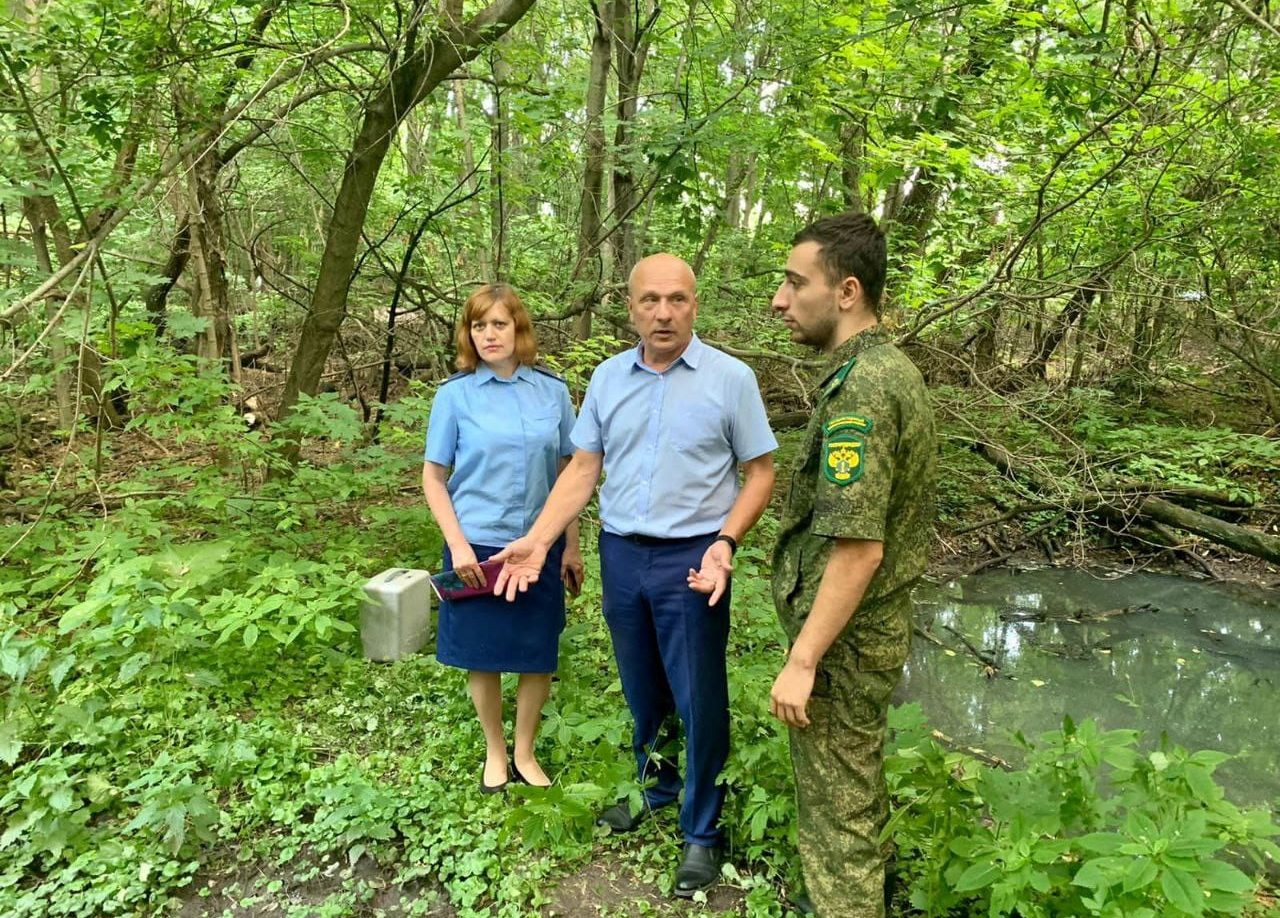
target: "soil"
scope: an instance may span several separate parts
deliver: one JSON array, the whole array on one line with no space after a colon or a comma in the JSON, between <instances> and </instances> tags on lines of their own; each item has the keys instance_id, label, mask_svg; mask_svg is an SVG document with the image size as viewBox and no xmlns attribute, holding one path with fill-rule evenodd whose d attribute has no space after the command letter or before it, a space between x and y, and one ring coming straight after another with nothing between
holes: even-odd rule
<instances>
[{"instance_id":1,"label":"soil","mask_svg":"<svg viewBox=\"0 0 1280 918\"><path fill-rule=\"evenodd\" d=\"M382 868L366 856L350 867L341 859L321 859L305 852L285 867L275 868L259 863L207 868L178 896L170 913L181 918L257 918L263 916L314 914L322 909L331 915L336 904L344 915L392 918L413 914L429 918L453 918L458 914L439 885L423 881L397 882L394 870ZM742 914L745 897L740 889L723 884L708 892L705 903L662 896L654 882L640 876L634 866L607 850L600 850L593 861L558 881L550 893L551 901L536 913L544 918L618 918Z\"/></svg>"},{"instance_id":2,"label":"soil","mask_svg":"<svg viewBox=\"0 0 1280 918\"><path fill-rule=\"evenodd\" d=\"M741 914L744 897L741 891L733 887L721 885L709 891L706 904L663 897L652 883L643 881L629 867L601 859L588 864L578 871L560 881L553 892L553 901L540 912L547 918L596 918L603 915L630 918L634 916L671 916L708 912L715 914Z\"/></svg>"},{"instance_id":3,"label":"soil","mask_svg":"<svg viewBox=\"0 0 1280 918\"><path fill-rule=\"evenodd\" d=\"M255 918L259 916L312 914L328 902L330 910L338 897L349 903L342 914L391 918L413 914L428 918L453 918L457 914L441 888L432 883L415 880L404 883L396 882L394 871L384 869L365 856L349 867L343 858L323 859L305 851L289 864L278 868L261 862L237 864L232 854L226 851L228 865L207 867L180 893L170 913L182 918L221 916L228 918ZM426 912L418 911L423 906L413 904L426 901Z\"/></svg>"}]
</instances>

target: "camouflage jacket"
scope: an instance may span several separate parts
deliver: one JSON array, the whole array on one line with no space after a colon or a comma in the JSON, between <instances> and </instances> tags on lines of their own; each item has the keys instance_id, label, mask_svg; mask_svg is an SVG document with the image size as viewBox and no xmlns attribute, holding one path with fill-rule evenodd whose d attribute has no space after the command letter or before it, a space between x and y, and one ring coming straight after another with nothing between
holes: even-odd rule
<instances>
[{"instance_id":1,"label":"camouflage jacket","mask_svg":"<svg viewBox=\"0 0 1280 918\"><path fill-rule=\"evenodd\" d=\"M892 668L904 660L910 643L910 623L893 611L903 604L882 602L912 584L925 570L933 518L936 481L936 440L932 410L922 375L879 325L871 327L842 344L822 372L815 395L815 409L793 467L789 493L773 558L773 593L780 620L791 641L796 638L811 608L835 538L882 540L885 554L860 606L839 640L850 643L864 669Z\"/></svg>"}]
</instances>

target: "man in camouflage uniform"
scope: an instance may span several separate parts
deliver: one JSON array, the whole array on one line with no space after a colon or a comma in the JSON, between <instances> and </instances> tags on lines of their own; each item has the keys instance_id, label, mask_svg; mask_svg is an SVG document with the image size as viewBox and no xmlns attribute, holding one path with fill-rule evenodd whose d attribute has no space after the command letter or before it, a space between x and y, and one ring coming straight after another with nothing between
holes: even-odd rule
<instances>
[{"instance_id":1,"label":"man in camouflage uniform","mask_svg":"<svg viewBox=\"0 0 1280 918\"><path fill-rule=\"evenodd\" d=\"M796 341L817 347L830 358L814 392L815 410L791 474L791 487L773 559L773 589L776 608L791 645L788 658L771 691L771 711L789 726L798 802L799 849L809 893L819 918L881 918L884 914L884 851L877 840L889 813L883 774L883 746L889 698L902 673L912 634L911 588L925 570L936 476L936 444L932 412L921 374L878 323L886 265L885 238L870 216L849 214L818 221L794 237L784 279L772 302Z\"/></svg>"}]
</instances>

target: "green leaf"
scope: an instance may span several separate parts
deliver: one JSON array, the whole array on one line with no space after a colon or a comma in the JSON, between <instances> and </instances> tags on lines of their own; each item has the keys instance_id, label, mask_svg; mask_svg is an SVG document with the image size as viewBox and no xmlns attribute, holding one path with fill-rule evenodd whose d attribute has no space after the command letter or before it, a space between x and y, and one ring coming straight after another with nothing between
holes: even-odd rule
<instances>
[{"instance_id":1,"label":"green leaf","mask_svg":"<svg viewBox=\"0 0 1280 918\"><path fill-rule=\"evenodd\" d=\"M1203 802L1214 802L1223 798L1224 793L1221 787L1213 780L1210 769L1190 764L1184 769L1184 777L1188 785L1199 800Z\"/></svg>"},{"instance_id":2,"label":"green leaf","mask_svg":"<svg viewBox=\"0 0 1280 918\"><path fill-rule=\"evenodd\" d=\"M957 880L953 888L958 892L967 892L987 887L1002 875L1002 869L997 865L989 862L973 864L963 872Z\"/></svg>"},{"instance_id":3,"label":"green leaf","mask_svg":"<svg viewBox=\"0 0 1280 918\"><path fill-rule=\"evenodd\" d=\"M138 673L151 662L151 654L144 652L139 652L130 657L121 665L118 678L119 683L127 683L133 680Z\"/></svg>"},{"instance_id":4,"label":"green leaf","mask_svg":"<svg viewBox=\"0 0 1280 918\"><path fill-rule=\"evenodd\" d=\"M48 798L48 804L55 812L64 813L69 811L75 807L76 801L75 796L72 791L71 785L67 784L63 784L58 786Z\"/></svg>"},{"instance_id":5,"label":"green leaf","mask_svg":"<svg viewBox=\"0 0 1280 918\"><path fill-rule=\"evenodd\" d=\"M284 594L276 593L267 597L259 603L255 604L255 610L259 615L278 610L284 603L288 597Z\"/></svg>"},{"instance_id":6,"label":"green leaf","mask_svg":"<svg viewBox=\"0 0 1280 918\"><path fill-rule=\"evenodd\" d=\"M1108 855L1116 853L1125 842L1122 836L1112 833L1095 832L1081 837L1077 840L1077 844L1083 849L1092 853Z\"/></svg>"},{"instance_id":7,"label":"green leaf","mask_svg":"<svg viewBox=\"0 0 1280 918\"><path fill-rule=\"evenodd\" d=\"M1111 885L1111 881L1104 868L1108 865L1111 859L1105 858L1096 858L1085 862L1075 874L1071 881L1073 885L1085 887L1100 893Z\"/></svg>"},{"instance_id":8,"label":"green leaf","mask_svg":"<svg viewBox=\"0 0 1280 918\"><path fill-rule=\"evenodd\" d=\"M1184 913L1198 916L1203 912L1205 897L1194 877L1184 871L1173 868L1167 868L1161 872L1161 888L1168 902Z\"/></svg>"},{"instance_id":9,"label":"green leaf","mask_svg":"<svg viewBox=\"0 0 1280 918\"><path fill-rule=\"evenodd\" d=\"M108 595L100 595L86 599L69 609L59 620L59 633L65 634L84 624L96 614L112 602L112 597Z\"/></svg>"},{"instance_id":10,"label":"green leaf","mask_svg":"<svg viewBox=\"0 0 1280 918\"><path fill-rule=\"evenodd\" d=\"M1157 864L1150 857L1134 857L1126 871L1123 879L1122 888L1126 893L1141 889L1151 884L1156 878L1159 872Z\"/></svg>"},{"instance_id":11,"label":"green leaf","mask_svg":"<svg viewBox=\"0 0 1280 918\"><path fill-rule=\"evenodd\" d=\"M9 719L0 724L0 760L10 767L15 765L23 745L18 733L18 726L15 720Z\"/></svg>"},{"instance_id":12,"label":"green leaf","mask_svg":"<svg viewBox=\"0 0 1280 918\"><path fill-rule=\"evenodd\" d=\"M1188 757L1190 762L1212 771L1219 765L1233 758L1232 755L1215 750L1207 749L1197 751Z\"/></svg>"},{"instance_id":13,"label":"green leaf","mask_svg":"<svg viewBox=\"0 0 1280 918\"><path fill-rule=\"evenodd\" d=\"M1253 891L1255 882L1240 870L1217 859L1208 859L1201 864L1200 877L1205 887L1209 889L1232 893L1247 893Z\"/></svg>"},{"instance_id":14,"label":"green leaf","mask_svg":"<svg viewBox=\"0 0 1280 918\"><path fill-rule=\"evenodd\" d=\"M49 668L49 678L51 683L55 690L59 690L67 674L74 666L76 662L76 655L73 653L68 653L58 658Z\"/></svg>"},{"instance_id":15,"label":"green leaf","mask_svg":"<svg viewBox=\"0 0 1280 918\"><path fill-rule=\"evenodd\" d=\"M255 624L250 624L245 629L243 633L243 640L245 648L251 648L256 642L259 636L259 627Z\"/></svg>"},{"instance_id":16,"label":"green leaf","mask_svg":"<svg viewBox=\"0 0 1280 918\"><path fill-rule=\"evenodd\" d=\"M186 813L184 808L180 806L173 806L166 809L164 822L166 827L164 839L171 854L176 855L180 850L185 839L186 831Z\"/></svg>"}]
</instances>

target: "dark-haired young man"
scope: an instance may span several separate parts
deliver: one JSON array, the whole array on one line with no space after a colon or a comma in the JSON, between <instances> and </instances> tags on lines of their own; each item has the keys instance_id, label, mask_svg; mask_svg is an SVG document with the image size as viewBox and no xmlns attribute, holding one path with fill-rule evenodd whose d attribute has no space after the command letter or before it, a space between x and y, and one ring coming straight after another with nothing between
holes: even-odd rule
<instances>
[{"instance_id":1,"label":"dark-haired young man","mask_svg":"<svg viewBox=\"0 0 1280 918\"><path fill-rule=\"evenodd\" d=\"M910 590L925 569L936 479L936 444L932 412L922 376L879 323L886 266L885 238L873 219L861 213L823 218L795 235L783 280L771 303L798 342L815 347L829 357L814 394L815 410L797 459L773 561L773 593L780 620L790 640L789 656L771 691L771 711L789 727L797 790L800 855L812 903L820 918L883 918L885 852L877 840L889 812L883 773L883 744L888 703L908 653L912 628Z\"/></svg>"}]
</instances>

